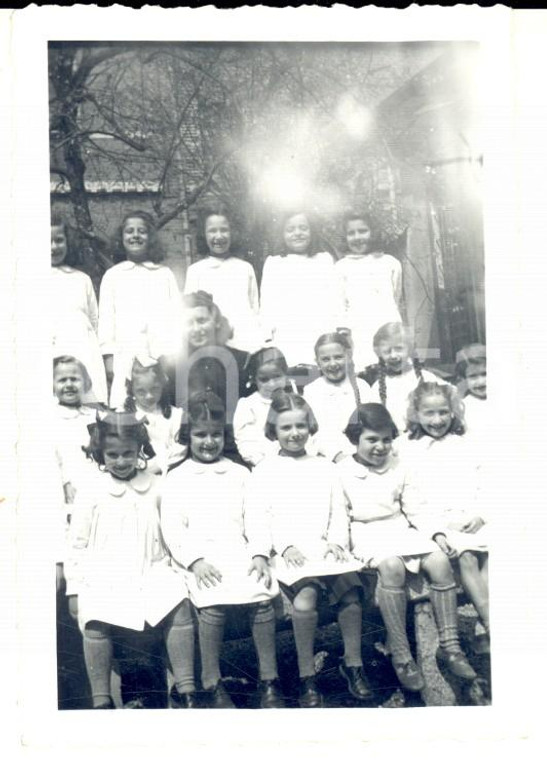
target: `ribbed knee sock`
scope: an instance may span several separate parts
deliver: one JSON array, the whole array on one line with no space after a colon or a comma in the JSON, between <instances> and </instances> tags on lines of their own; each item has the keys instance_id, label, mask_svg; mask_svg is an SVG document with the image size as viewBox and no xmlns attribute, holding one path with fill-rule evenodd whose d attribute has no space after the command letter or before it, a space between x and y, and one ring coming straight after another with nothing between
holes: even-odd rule
<instances>
[{"instance_id":1,"label":"ribbed knee sock","mask_svg":"<svg viewBox=\"0 0 547 760\"><path fill-rule=\"evenodd\" d=\"M440 645L444 650L455 652L461 650L458 633L457 608L457 597L455 584L451 584L444 586L436 584L430 584L430 598L434 613L437 625Z\"/></svg>"},{"instance_id":2,"label":"ribbed knee sock","mask_svg":"<svg viewBox=\"0 0 547 760\"><path fill-rule=\"evenodd\" d=\"M397 587L384 586L379 580L376 595L378 603L387 632L387 642L393 661L398 663L407 662L412 658L406 628L406 620L407 600L405 590Z\"/></svg>"},{"instance_id":3,"label":"ribbed knee sock","mask_svg":"<svg viewBox=\"0 0 547 760\"><path fill-rule=\"evenodd\" d=\"M194 626L191 612L188 602L183 602L176 612L169 620L166 626L164 634L166 647L174 677L175 687L179 693L195 692L194 663Z\"/></svg>"},{"instance_id":4,"label":"ribbed knee sock","mask_svg":"<svg viewBox=\"0 0 547 760\"><path fill-rule=\"evenodd\" d=\"M110 682L112 667L113 646L111 638L106 634L95 630L89 631L85 629L83 637L83 647L85 663L92 694L93 707L106 703L111 696Z\"/></svg>"},{"instance_id":5,"label":"ribbed knee sock","mask_svg":"<svg viewBox=\"0 0 547 760\"><path fill-rule=\"evenodd\" d=\"M278 677L276 653L276 626L274 610L271 604L265 605L254 605L250 612L250 620L253 639L258 659L260 680L273 680Z\"/></svg>"},{"instance_id":6,"label":"ribbed knee sock","mask_svg":"<svg viewBox=\"0 0 547 760\"><path fill-rule=\"evenodd\" d=\"M199 617L199 637L202 671L201 681L204 688L209 689L215 686L221 677L220 670L220 653L222 646L224 631L225 613L220 607L209 607L200 610Z\"/></svg>"},{"instance_id":7,"label":"ribbed knee sock","mask_svg":"<svg viewBox=\"0 0 547 760\"><path fill-rule=\"evenodd\" d=\"M338 621L344 645L344 661L347 667L358 667L362 666L361 646L362 624L362 605L358 602L351 602L351 603L340 606L338 612Z\"/></svg>"},{"instance_id":8,"label":"ribbed knee sock","mask_svg":"<svg viewBox=\"0 0 547 760\"><path fill-rule=\"evenodd\" d=\"M315 675L314 647L315 635L318 619L318 614L316 610L302 611L294 610L292 616L293 630L297 654L299 673L301 678L307 677Z\"/></svg>"}]
</instances>

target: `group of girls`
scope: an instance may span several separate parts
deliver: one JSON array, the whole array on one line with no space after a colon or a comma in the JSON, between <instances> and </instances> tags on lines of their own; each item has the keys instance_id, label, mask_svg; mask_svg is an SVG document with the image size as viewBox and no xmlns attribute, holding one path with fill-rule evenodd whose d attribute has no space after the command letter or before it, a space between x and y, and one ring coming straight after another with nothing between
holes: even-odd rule
<instances>
[{"instance_id":1,"label":"group of girls","mask_svg":"<svg viewBox=\"0 0 547 760\"><path fill-rule=\"evenodd\" d=\"M87 307L81 302L81 333L67 331L68 313L55 322L54 392L56 399L56 448L61 484L63 548L59 547L58 584L61 589L63 568L70 610L79 620L94 708L111 708L110 676L116 630L162 629L174 679L172 706L190 708L197 706L194 666L194 615L197 610L201 671L199 680L210 707L233 707L219 668L226 607L246 605L258 659L260 706L267 708L285 706L278 678L273 600L281 589L293 604L292 621L300 681L299 706L320 707L323 699L315 677L314 642L321 595L335 607L345 650L339 671L354 698L365 701L372 697L361 657L364 569L378 573L375 598L384 619L393 666L404 688L422 690L423 676L412 655L406 631L406 573L426 573L439 634L439 658L457 677L476 678L459 643L455 568L483 623L476 650L488 651L487 528L472 449L465 444L481 426L480 406L486 401L485 347L470 346L457 356L459 391L425 370L413 358L412 336L399 318L400 266L373 246L373 227L362 214L346 219L349 255L335 265L328 253L315 250L308 218L302 213L291 215L283 227L284 253L266 258L259 299L252 268L230 254L230 220L220 207L204 217L203 233L210 254L188 270L184 297L180 299L172 272L161 263L157 234L147 213L135 212L122 223L120 241L125 259L106 272L101 284L98 335L94 294L84 278ZM52 220L52 256L60 310L81 273L66 262L71 247L65 224ZM295 381L299 364L311 365L312 356L319 376L300 393ZM104 384L96 381L84 358L98 355L104 355ZM376 371L361 378L355 369L363 368L368 349L375 353ZM471 431L467 430L464 409L476 405ZM372 251L375 264L356 266ZM378 315L364 314L367 297ZM267 324L269 341L257 337ZM362 285L352 290L362 272Z\"/></svg>"}]
</instances>

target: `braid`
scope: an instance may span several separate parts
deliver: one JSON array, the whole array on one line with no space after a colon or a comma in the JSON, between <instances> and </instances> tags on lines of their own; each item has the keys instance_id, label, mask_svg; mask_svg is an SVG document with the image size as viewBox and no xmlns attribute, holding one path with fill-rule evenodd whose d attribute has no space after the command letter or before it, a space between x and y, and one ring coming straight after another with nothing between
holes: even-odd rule
<instances>
[{"instance_id":1,"label":"braid","mask_svg":"<svg viewBox=\"0 0 547 760\"><path fill-rule=\"evenodd\" d=\"M379 374L378 378L380 399L383 406L386 406L387 400L386 372L385 362L381 358L379 361Z\"/></svg>"},{"instance_id":2,"label":"braid","mask_svg":"<svg viewBox=\"0 0 547 760\"><path fill-rule=\"evenodd\" d=\"M422 365L420 361L417 357L413 357L412 362L413 367L416 377L421 385L424 381L422 370Z\"/></svg>"},{"instance_id":3,"label":"braid","mask_svg":"<svg viewBox=\"0 0 547 760\"><path fill-rule=\"evenodd\" d=\"M360 406L361 403L361 399L356 376L355 370L355 366L352 357L348 362L347 371L347 375L351 385L355 398L356 408Z\"/></svg>"}]
</instances>

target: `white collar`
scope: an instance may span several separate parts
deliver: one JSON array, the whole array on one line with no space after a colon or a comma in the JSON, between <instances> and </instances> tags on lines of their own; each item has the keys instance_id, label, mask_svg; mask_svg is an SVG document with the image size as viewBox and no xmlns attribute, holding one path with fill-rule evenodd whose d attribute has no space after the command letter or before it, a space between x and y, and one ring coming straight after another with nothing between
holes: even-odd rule
<instances>
[{"instance_id":1,"label":"white collar","mask_svg":"<svg viewBox=\"0 0 547 760\"><path fill-rule=\"evenodd\" d=\"M108 488L108 492L113 496L119 497L124 495L129 488L139 493L145 493L151 488L153 480L151 474L146 471L138 471L134 478L129 481L125 481L114 478L113 476L109 474Z\"/></svg>"},{"instance_id":2,"label":"white collar","mask_svg":"<svg viewBox=\"0 0 547 760\"><path fill-rule=\"evenodd\" d=\"M372 475L382 475L393 469L397 466L398 462L393 452L388 458L386 463L383 468L373 468L356 461L353 456L349 456L342 460L341 465L350 470L351 475L355 477L363 480Z\"/></svg>"},{"instance_id":3,"label":"white collar","mask_svg":"<svg viewBox=\"0 0 547 760\"><path fill-rule=\"evenodd\" d=\"M160 264L148 260L140 262L135 262L127 260L121 262L117 265L119 269L128 270L133 269L137 267L143 267L149 270L155 270L160 268Z\"/></svg>"},{"instance_id":4,"label":"white collar","mask_svg":"<svg viewBox=\"0 0 547 760\"><path fill-rule=\"evenodd\" d=\"M60 404L57 400L56 407L58 415L63 419L75 419L81 416L92 417L95 410L82 404L82 405L75 407L70 407Z\"/></svg>"},{"instance_id":5,"label":"white collar","mask_svg":"<svg viewBox=\"0 0 547 760\"><path fill-rule=\"evenodd\" d=\"M190 458L184 463L184 467L193 474L201 475L208 473L221 474L226 474L230 468L231 462L226 457L222 457L217 461L209 464L197 461Z\"/></svg>"},{"instance_id":6,"label":"white collar","mask_svg":"<svg viewBox=\"0 0 547 760\"><path fill-rule=\"evenodd\" d=\"M74 268L68 265L64 264L61 264L57 266L52 266L52 271L61 271L67 273L74 273L78 271Z\"/></svg>"}]
</instances>

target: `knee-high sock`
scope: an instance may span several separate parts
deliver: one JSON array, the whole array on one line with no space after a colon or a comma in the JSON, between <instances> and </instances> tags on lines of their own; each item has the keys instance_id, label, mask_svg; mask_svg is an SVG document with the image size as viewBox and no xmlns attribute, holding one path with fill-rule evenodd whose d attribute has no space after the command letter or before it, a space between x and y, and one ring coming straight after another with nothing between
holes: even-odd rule
<instances>
[{"instance_id":1,"label":"knee-high sock","mask_svg":"<svg viewBox=\"0 0 547 760\"><path fill-rule=\"evenodd\" d=\"M316 610L302 611L294 610L292 617L293 630L297 654L299 673L301 678L307 677L315 675L314 647L315 635L318 619L318 614Z\"/></svg>"},{"instance_id":2,"label":"knee-high sock","mask_svg":"<svg viewBox=\"0 0 547 760\"><path fill-rule=\"evenodd\" d=\"M199 617L199 636L202 670L202 684L205 689L209 689L215 686L221 677L220 670L220 653L222 645L224 632L225 613L223 609L219 607L208 607L200 610Z\"/></svg>"},{"instance_id":3,"label":"knee-high sock","mask_svg":"<svg viewBox=\"0 0 547 760\"><path fill-rule=\"evenodd\" d=\"M185 599L168 618L164 631L164 635L166 647L174 677L175 687L179 693L187 693L195 691L194 664L194 625L189 602Z\"/></svg>"},{"instance_id":4,"label":"knee-high sock","mask_svg":"<svg viewBox=\"0 0 547 760\"><path fill-rule=\"evenodd\" d=\"M444 586L437 584L430 584L430 598L436 621L438 630L440 646L447 651L460 651L458 631L457 608L457 596L455 583Z\"/></svg>"},{"instance_id":5,"label":"knee-high sock","mask_svg":"<svg viewBox=\"0 0 547 760\"><path fill-rule=\"evenodd\" d=\"M113 647L112 640L108 632L102 628L95 628L91 629L85 628L83 636L83 647L85 664L91 688L93 705L95 707L105 703L111 696L110 679L111 679Z\"/></svg>"},{"instance_id":6,"label":"knee-high sock","mask_svg":"<svg viewBox=\"0 0 547 760\"><path fill-rule=\"evenodd\" d=\"M362 624L362 607L360 603L356 601L348 604L339 605L338 614L338 622L341 632L344 645L344 660L347 667L358 667L362 665L361 646Z\"/></svg>"},{"instance_id":7,"label":"knee-high sock","mask_svg":"<svg viewBox=\"0 0 547 760\"><path fill-rule=\"evenodd\" d=\"M376 597L387 632L387 642L394 662L400 663L407 662L412 658L406 628L406 620L407 600L405 590L398 587L385 586L379 581L377 587Z\"/></svg>"},{"instance_id":8,"label":"knee-high sock","mask_svg":"<svg viewBox=\"0 0 547 760\"><path fill-rule=\"evenodd\" d=\"M276 627L274 610L272 604L260 605L254 605L250 612L250 618L252 634L258 659L260 680L272 680L276 679L278 675L276 653Z\"/></svg>"}]
</instances>

